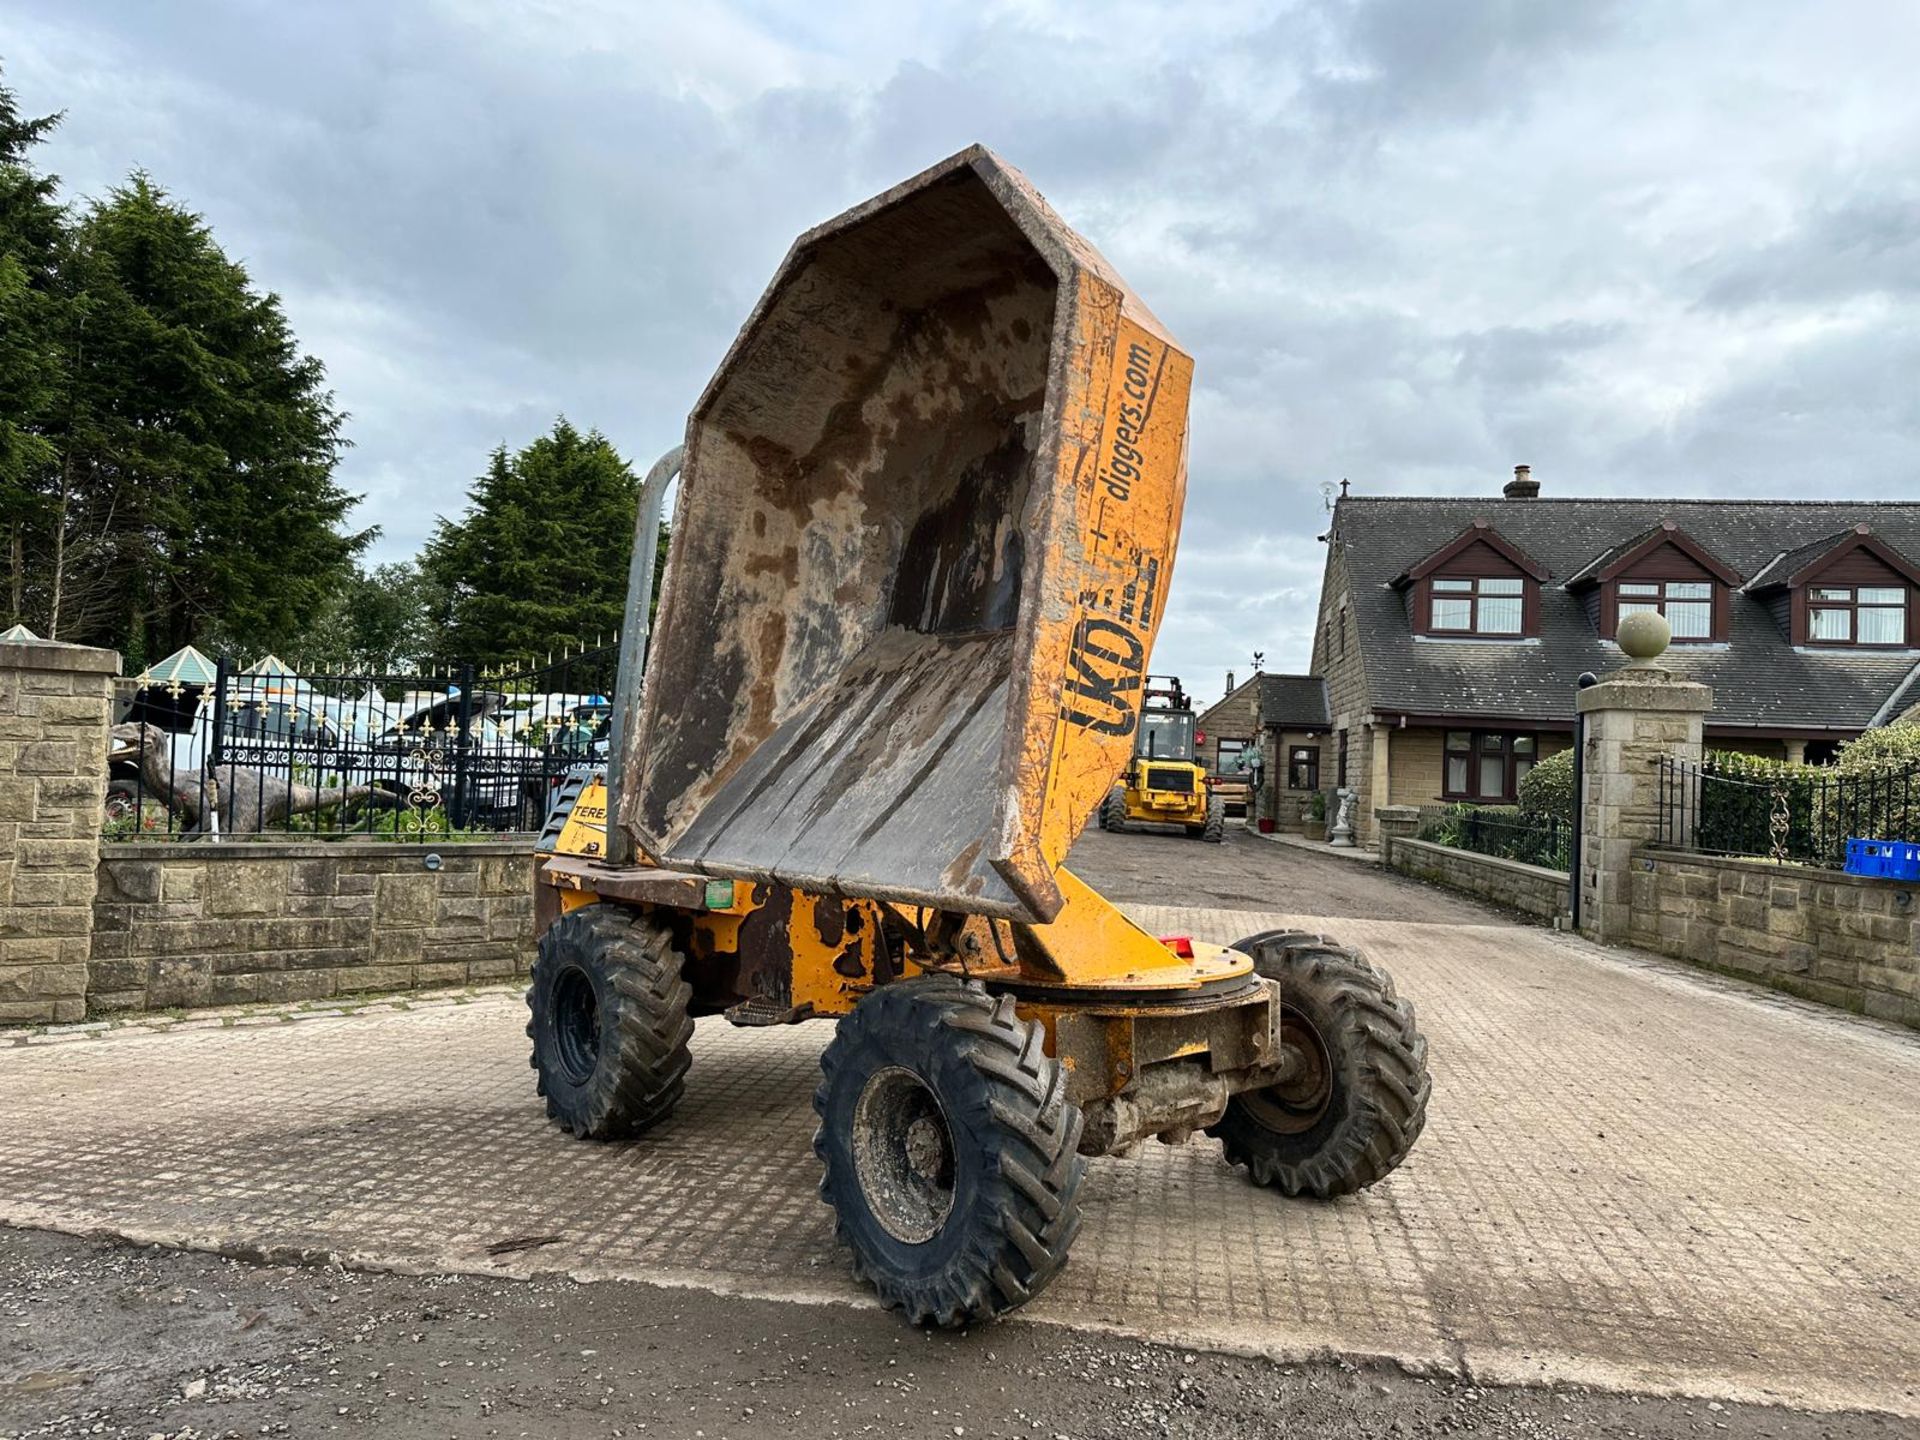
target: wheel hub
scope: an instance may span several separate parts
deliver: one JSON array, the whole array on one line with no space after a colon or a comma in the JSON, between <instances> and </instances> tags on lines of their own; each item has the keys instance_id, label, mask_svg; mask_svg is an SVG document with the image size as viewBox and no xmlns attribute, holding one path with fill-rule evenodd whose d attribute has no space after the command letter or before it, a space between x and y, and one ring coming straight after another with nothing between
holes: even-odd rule
<instances>
[{"instance_id":1,"label":"wheel hub","mask_svg":"<svg viewBox=\"0 0 1920 1440\"><path fill-rule=\"evenodd\" d=\"M937 1236L953 1208L955 1177L955 1150L951 1131L934 1092L919 1075L903 1067L886 1067L869 1077L855 1106L851 1147L856 1175L869 1212L891 1236L908 1244L922 1244Z\"/></svg>"},{"instance_id":2,"label":"wheel hub","mask_svg":"<svg viewBox=\"0 0 1920 1440\"><path fill-rule=\"evenodd\" d=\"M556 980L553 991L553 1023L556 1042L556 1057L567 1081L575 1085L583 1085L591 1078L598 1062L600 1021L597 995L591 977L582 969L575 967L565 970Z\"/></svg>"},{"instance_id":3,"label":"wheel hub","mask_svg":"<svg viewBox=\"0 0 1920 1440\"><path fill-rule=\"evenodd\" d=\"M922 1117L909 1125L906 1136L906 1160L914 1176L924 1182L938 1184L943 1173L951 1169L951 1158L947 1136L943 1124L930 1117Z\"/></svg>"},{"instance_id":4,"label":"wheel hub","mask_svg":"<svg viewBox=\"0 0 1920 1440\"><path fill-rule=\"evenodd\" d=\"M1323 1117L1333 1094L1333 1071L1327 1048L1317 1029L1297 1011L1282 1006L1281 1044L1289 1063L1285 1078L1273 1085L1240 1096L1244 1105L1263 1127L1279 1134L1300 1134L1312 1129Z\"/></svg>"}]
</instances>

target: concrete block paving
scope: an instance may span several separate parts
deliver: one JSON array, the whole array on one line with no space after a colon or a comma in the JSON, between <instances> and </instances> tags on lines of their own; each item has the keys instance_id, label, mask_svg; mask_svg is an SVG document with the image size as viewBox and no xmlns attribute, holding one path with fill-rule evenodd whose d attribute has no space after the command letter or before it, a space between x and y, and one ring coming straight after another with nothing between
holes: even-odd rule
<instances>
[{"instance_id":1,"label":"concrete block paving","mask_svg":"<svg viewBox=\"0 0 1920 1440\"><path fill-rule=\"evenodd\" d=\"M1059 1281L1012 1324L1033 1318L1288 1357L1324 1351L1388 1357L1489 1380L1560 1381L1920 1414L1920 1037L1549 933L1497 924L1423 924L1130 906L1144 926L1226 941L1275 926L1333 929L1391 968L1431 1037L1435 1092L1428 1130L1407 1165L1377 1189L1324 1206L1254 1189L1204 1139L1093 1167L1085 1228ZM623 1277L771 1297L871 1304L850 1278L817 1193L810 1101L826 1025L745 1032L701 1021L686 1103L660 1132L631 1146L584 1145L548 1127L534 1094L518 997L487 993L464 1002L274 1024L133 1031L0 1050L8 1145L0 1176L0 1220L250 1254L303 1255L408 1270Z\"/></svg>"}]
</instances>

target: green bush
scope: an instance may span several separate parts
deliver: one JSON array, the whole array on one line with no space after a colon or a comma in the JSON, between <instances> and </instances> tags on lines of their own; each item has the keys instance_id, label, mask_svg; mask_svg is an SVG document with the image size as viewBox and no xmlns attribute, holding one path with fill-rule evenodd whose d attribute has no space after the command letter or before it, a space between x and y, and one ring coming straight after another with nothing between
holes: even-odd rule
<instances>
[{"instance_id":1,"label":"green bush","mask_svg":"<svg viewBox=\"0 0 1920 1440\"><path fill-rule=\"evenodd\" d=\"M1569 867L1572 824L1565 818L1509 806L1480 806L1456 804L1427 820L1417 838L1450 847L1563 871Z\"/></svg>"},{"instance_id":2,"label":"green bush","mask_svg":"<svg viewBox=\"0 0 1920 1440\"><path fill-rule=\"evenodd\" d=\"M1694 844L1702 851L1767 856L1774 845L1773 822L1776 806L1783 805L1787 818L1787 849L1790 854L1809 856L1822 849L1815 799L1819 772L1737 752L1708 751L1698 797Z\"/></svg>"},{"instance_id":3,"label":"green bush","mask_svg":"<svg viewBox=\"0 0 1920 1440\"><path fill-rule=\"evenodd\" d=\"M1844 855L1845 841L1851 838L1910 841L1920 840L1920 726L1909 722L1871 730L1842 747L1833 770L1838 778L1822 792L1821 818L1835 856Z\"/></svg>"},{"instance_id":4,"label":"green bush","mask_svg":"<svg viewBox=\"0 0 1920 1440\"><path fill-rule=\"evenodd\" d=\"M1908 724L1872 731L1843 747L1836 765L1808 767L1729 752L1710 752L1699 794L1695 844L1702 850L1765 856L1775 853L1776 844L1786 859L1825 865L1841 864L1849 838L1920 841L1920 726ZM1784 834L1774 827L1784 820Z\"/></svg>"},{"instance_id":5,"label":"green bush","mask_svg":"<svg viewBox=\"0 0 1920 1440\"><path fill-rule=\"evenodd\" d=\"M1854 775L1872 771L1895 770L1920 764L1920 724L1904 721L1866 732L1841 748L1834 768L1843 774Z\"/></svg>"},{"instance_id":6,"label":"green bush","mask_svg":"<svg viewBox=\"0 0 1920 1440\"><path fill-rule=\"evenodd\" d=\"M1518 789L1519 810L1530 815L1548 816L1570 822L1574 816L1575 805L1574 784L1574 751L1570 749L1555 754L1535 764L1520 782Z\"/></svg>"}]
</instances>

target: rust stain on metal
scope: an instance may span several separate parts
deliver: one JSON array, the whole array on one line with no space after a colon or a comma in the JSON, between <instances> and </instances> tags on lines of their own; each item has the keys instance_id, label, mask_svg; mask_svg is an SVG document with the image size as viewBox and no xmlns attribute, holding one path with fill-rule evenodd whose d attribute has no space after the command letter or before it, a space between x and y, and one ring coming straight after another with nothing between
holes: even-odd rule
<instances>
[{"instance_id":1,"label":"rust stain on metal","mask_svg":"<svg viewBox=\"0 0 1920 1440\"><path fill-rule=\"evenodd\" d=\"M1002 917L1049 936L1028 949L1082 979L1172 967L1168 952L1058 867L1069 843L1130 754L1141 681L1170 587L1184 490L1191 361L1097 251L1070 230L1020 174L976 147L809 233L796 244L693 412L637 752L651 757L620 816L655 863L837 895Z\"/></svg>"}]
</instances>

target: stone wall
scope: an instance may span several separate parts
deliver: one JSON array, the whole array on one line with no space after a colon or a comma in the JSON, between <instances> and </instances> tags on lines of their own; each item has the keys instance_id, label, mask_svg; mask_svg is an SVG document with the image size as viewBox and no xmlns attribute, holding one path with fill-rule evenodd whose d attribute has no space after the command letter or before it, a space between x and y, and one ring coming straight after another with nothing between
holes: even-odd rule
<instances>
[{"instance_id":1,"label":"stone wall","mask_svg":"<svg viewBox=\"0 0 1920 1440\"><path fill-rule=\"evenodd\" d=\"M1444 786L1444 731L1436 728L1410 727L1390 731L1390 799L1384 803L1400 806L1429 807L1446 803L1441 796Z\"/></svg>"},{"instance_id":2,"label":"stone wall","mask_svg":"<svg viewBox=\"0 0 1920 1440\"><path fill-rule=\"evenodd\" d=\"M1218 769L1218 744L1221 739L1257 741L1260 729L1258 710L1260 680L1257 672L1218 702L1201 713L1196 720L1196 729L1207 737L1200 751L1202 761L1211 773Z\"/></svg>"},{"instance_id":3,"label":"stone wall","mask_svg":"<svg viewBox=\"0 0 1920 1440\"><path fill-rule=\"evenodd\" d=\"M1376 746L1390 736L1390 801L1380 802L1396 805L1412 805L1426 809L1458 803L1445 799L1445 728L1413 726L1380 730L1375 737ZM1537 734L1538 758L1544 759L1571 748L1571 734L1543 732ZM1454 729L1472 729L1471 722L1464 721Z\"/></svg>"},{"instance_id":4,"label":"stone wall","mask_svg":"<svg viewBox=\"0 0 1920 1440\"><path fill-rule=\"evenodd\" d=\"M1315 791L1289 789L1289 755L1294 746L1312 746L1320 752L1322 786L1329 786L1327 766L1332 763L1334 740L1324 732L1263 727L1260 736L1265 794L1259 814L1273 820L1275 829L1284 832L1316 834L1324 839L1325 821L1312 821L1309 814Z\"/></svg>"},{"instance_id":5,"label":"stone wall","mask_svg":"<svg viewBox=\"0 0 1920 1440\"><path fill-rule=\"evenodd\" d=\"M1920 923L1920 885L1754 861L1645 849L1636 854L1631 880L1631 943L1849 1010L1920 1027Z\"/></svg>"},{"instance_id":6,"label":"stone wall","mask_svg":"<svg viewBox=\"0 0 1920 1440\"><path fill-rule=\"evenodd\" d=\"M1389 834L1382 837L1384 863L1398 872L1474 896L1550 923L1568 912L1570 903L1570 878L1567 873Z\"/></svg>"},{"instance_id":7,"label":"stone wall","mask_svg":"<svg viewBox=\"0 0 1920 1440\"><path fill-rule=\"evenodd\" d=\"M93 903L111 688L119 663L114 652L46 642L0 644L0 1024L79 1021L85 1017L90 908Z\"/></svg>"},{"instance_id":8,"label":"stone wall","mask_svg":"<svg viewBox=\"0 0 1920 1440\"><path fill-rule=\"evenodd\" d=\"M102 845L85 1002L91 1012L326 998L355 991L398 990L504 980L527 971L532 959L532 854L530 841L428 845L346 840L342 842L127 843Z\"/></svg>"},{"instance_id":9,"label":"stone wall","mask_svg":"<svg viewBox=\"0 0 1920 1440\"><path fill-rule=\"evenodd\" d=\"M1374 728L1370 723L1372 707L1362 660L1363 637L1352 617L1349 574L1337 507L1323 577L1310 672L1326 678L1331 722L1330 733L1322 740L1321 785L1330 794L1339 784L1340 731L1347 733L1347 784L1356 794L1355 816L1356 836L1364 845L1372 843L1372 808L1387 799L1374 794L1375 764L1373 753Z\"/></svg>"}]
</instances>

